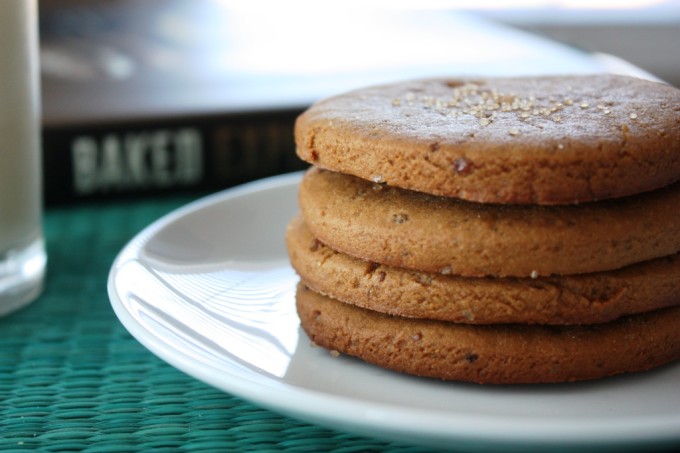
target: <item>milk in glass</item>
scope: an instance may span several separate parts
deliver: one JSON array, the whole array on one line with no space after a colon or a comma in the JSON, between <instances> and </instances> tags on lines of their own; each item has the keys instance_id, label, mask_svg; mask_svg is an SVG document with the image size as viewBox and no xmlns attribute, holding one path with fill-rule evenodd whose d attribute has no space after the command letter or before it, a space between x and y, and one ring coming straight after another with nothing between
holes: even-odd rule
<instances>
[{"instance_id":1,"label":"milk in glass","mask_svg":"<svg viewBox=\"0 0 680 453\"><path fill-rule=\"evenodd\" d=\"M0 0L0 315L10 312L26 304L37 297L41 289L46 259L42 237L41 214L40 124L37 25L37 9L35 0Z\"/></svg>"}]
</instances>

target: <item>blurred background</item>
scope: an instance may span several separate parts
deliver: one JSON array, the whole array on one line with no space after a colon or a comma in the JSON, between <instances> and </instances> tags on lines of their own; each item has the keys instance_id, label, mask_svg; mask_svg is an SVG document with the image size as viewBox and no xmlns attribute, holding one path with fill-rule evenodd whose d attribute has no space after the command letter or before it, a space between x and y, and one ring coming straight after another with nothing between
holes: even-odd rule
<instances>
[{"instance_id":1,"label":"blurred background","mask_svg":"<svg viewBox=\"0 0 680 453\"><path fill-rule=\"evenodd\" d=\"M342 8L295 2L236 2L214 0L45 0L40 2L40 19L46 200L48 204L189 190L215 190L257 178L303 168L294 155L292 132L295 117L315 100L358 87L418 77L514 75L617 72L657 79L680 87L680 2L668 0L595 0L441 1L343 2Z\"/></svg>"},{"instance_id":2,"label":"blurred background","mask_svg":"<svg viewBox=\"0 0 680 453\"><path fill-rule=\"evenodd\" d=\"M590 1L574 0L553 1L549 0L524 0L515 2L511 8L502 1L479 2L484 8L477 7L476 12L486 17L590 52L601 53L620 58L641 68L670 84L680 87L680 3L676 0L594 0ZM470 2L472 10L474 2Z\"/></svg>"}]
</instances>

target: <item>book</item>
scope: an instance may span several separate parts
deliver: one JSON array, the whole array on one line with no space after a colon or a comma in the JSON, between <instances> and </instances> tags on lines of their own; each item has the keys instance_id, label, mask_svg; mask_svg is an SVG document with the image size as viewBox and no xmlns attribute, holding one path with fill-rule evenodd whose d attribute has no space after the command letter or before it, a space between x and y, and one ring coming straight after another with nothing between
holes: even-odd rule
<instances>
[{"instance_id":1,"label":"book","mask_svg":"<svg viewBox=\"0 0 680 453\"><path fill-rule=\"evenodd\" d=\"M46 205L59 204L81 200L99 200L116 197L149 195L165 192L218 190L259 178L302 169L307 166L295 156L292 131L295 119L300 110L288 110L231 114L199 115L164 119L152 118L142 120L43 128L43 143L48 144L43 157L43 174L44 196Z\"/></svg>"},{"instance_id":2,"label":"book","mask_svg":"<svg viewBox=\"0 0 680 453\"><path fill-rule=\"evenodd\" d=\"M48 205L131 196L138 197L166 192L218 190L255 179L304 168L305 164L295 157L292 131L295 119L310 101L272 103L256 105L244 90L242 80L236 85L229 75L209 69L202 73L185 70L185 66L203 58L214 58L215 48L181 36L178 31L163 31L164 21L177 20L177 26L199 26L195 15L206 8L190 8L190 3L173 1L125 2L51 0L42 3L40 16L43 110L42 140L44 201ZM158 61L164 55L172 61Z\"/></svg>"},{"instance_id":3,"label":"book","mask_svg":"<svg viewBox=\"0 0 680 453\"><path fill-rule=\"evenodd\" d=\"M217 0L47 0L40 2L44 198L47 205L72 202L185 191L214 191L263 177L297 170L307 167L295 155L293 132L295 118L309 105L324 97L367 85L420 77L510 75L546 73L580 73L602 71L601 65L585 52L456 11L317 9L312 11L270 6L265 12L230 8L229 3Z\"/></svg>"}]
</instances>

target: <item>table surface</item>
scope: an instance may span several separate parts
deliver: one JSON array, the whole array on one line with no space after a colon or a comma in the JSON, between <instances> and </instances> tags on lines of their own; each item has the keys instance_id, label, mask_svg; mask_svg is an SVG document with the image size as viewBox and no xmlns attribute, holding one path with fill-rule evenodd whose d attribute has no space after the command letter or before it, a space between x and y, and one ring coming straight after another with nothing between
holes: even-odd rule
<instances>
[{"instance_id":1,"label":"table surface","mask_svg":"<svg viewBox=\"0 0 680 453\"><path fill-rule=\"evenodd\" d=\"M0 450L86 451L97 452L167 450L218 451L378 451L411 452L422 451L418 447L381 441L331 430L285 417L213 388L182 373L154 356L132 337L117 319L109 303L106 287L108 273L115 256L135 234L162 215L191 201L198 196L178 195L170 197L120 201L49 208L43 216L48 254L48 270L44 293L33 304L0 320Z\"/></svg>"}]
</instances>

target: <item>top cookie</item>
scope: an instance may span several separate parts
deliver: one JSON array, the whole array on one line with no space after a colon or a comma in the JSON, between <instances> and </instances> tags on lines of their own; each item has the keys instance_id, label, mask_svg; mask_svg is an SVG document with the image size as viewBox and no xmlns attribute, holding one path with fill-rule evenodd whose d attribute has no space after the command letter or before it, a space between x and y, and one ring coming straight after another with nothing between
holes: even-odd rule
<instances>
[{"instance_id":1,"label":"top cookie","mask_svg":"<svg viewBox=\"0 0 680 453\"><path fill-rule=\"evenodd\" d=\"M617 75L554 77L422 80L362 89L324 100L314 105L298 118L294 132L299 157L316 166L407 189L487 203L538 204L568 204L626 196L662 187L680 179L680 90L663 84Z\"/></svg>"}]
</instances>

